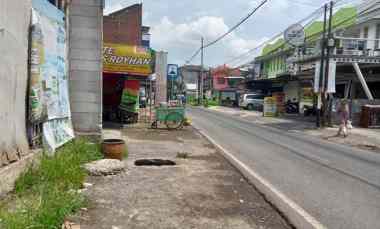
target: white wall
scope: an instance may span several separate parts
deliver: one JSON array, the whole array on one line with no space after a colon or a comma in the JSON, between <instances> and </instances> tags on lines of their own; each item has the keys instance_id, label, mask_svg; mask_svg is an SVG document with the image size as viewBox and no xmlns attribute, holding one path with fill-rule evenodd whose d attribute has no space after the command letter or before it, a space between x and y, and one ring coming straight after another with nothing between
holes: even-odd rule
<instances>
[{"instance_id":1,"label":"white wall","mask_svg":"<svg viewBox=\"0 0 380 229\"><path fill-rule=\"evenodd\" d=\"M380 20L374 20L369 22L361 24L359 28L360 28L360 37L363 38L364 38L364 31L367 26L368 28L368 39L376 39L376 30L377 24L380 24ZM370 49L375 49L375 41L371 40L373 41L368 41L367 46Z\"/></svg>"},{"instance_id":2,"label":"white wall","mask_svg":"<svg viewBox=\"0 0 380 229\"><path fill-rule=\"evenodd\" d=\"M0 92L0 128L1 132L0 139L0 168L4 162L4 156L7 152L13 159L18 158L16 151L18 150L26 153L29 149L26 134L26 100L28 73L28 33L30 20L31 6L31 0L0 0Z\"/></svg>"}]
</instances>

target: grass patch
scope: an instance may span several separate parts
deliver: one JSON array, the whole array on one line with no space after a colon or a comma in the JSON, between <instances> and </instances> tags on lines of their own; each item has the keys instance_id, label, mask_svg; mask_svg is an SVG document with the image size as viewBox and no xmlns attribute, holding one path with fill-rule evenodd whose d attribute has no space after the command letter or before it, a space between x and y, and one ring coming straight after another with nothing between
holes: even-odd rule
<instances>
[{"instance_id":1,"label":"grass patch","mask_svg":"<svg viewBox=\"0 0 380 229\"><path fill-rule=\"evenodd\" d=\"M18 229L31 228L37 229L54 228L60 228L66 216L72 214L85 205L85 199L76 190L81 188L87 173L81 166L85 163L102 158L102 155L98 144L92 144L84 139L77 139L67 144L56 152L54 156L42 155L38 165L29 168L16 182L14 196L10 202L0 207L0 228Z\"/></svg>"},{"instance_id":2,"label":"grass patch","mask_svg":"<svg viewBox=\"0 0 380 229\"><path fill-rule=\"evenodd\" d=\"M217 100L205 99L203 103L205 108L210 107L212 107L219 106L219 101Z\"/></svg>"}]
</instances>

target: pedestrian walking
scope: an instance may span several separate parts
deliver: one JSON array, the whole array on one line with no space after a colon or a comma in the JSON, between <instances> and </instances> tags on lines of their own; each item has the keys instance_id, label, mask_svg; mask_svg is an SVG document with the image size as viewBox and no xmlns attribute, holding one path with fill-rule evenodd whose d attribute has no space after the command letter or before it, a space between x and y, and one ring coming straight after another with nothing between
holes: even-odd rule
<instances>
[{"instance_id":1,"label":"pedestrian walking","mask_svg":"<svg viewBox=\"0 0 380 229\"><path fill-rule=\"evenodd\" d=\"M349 120L349 108L347 99L346 99L341 100L341 101L337 111L338 115L339 115L340 123L339 129L337 134L339 137L342 133L344 137L346 137L348 136Z\"/></svg>"}]
</instances>

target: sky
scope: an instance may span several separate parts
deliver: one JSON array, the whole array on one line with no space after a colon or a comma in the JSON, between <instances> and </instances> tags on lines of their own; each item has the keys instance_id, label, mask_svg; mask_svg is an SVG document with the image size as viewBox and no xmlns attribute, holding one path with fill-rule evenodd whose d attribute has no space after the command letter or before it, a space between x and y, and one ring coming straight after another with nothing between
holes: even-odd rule
<instances>
[{"instance_id":1,"label":"sky","mask_svg":"<svg viewBox=\"0 0 380 229\"><path fill-rule=\"evenodd\" d=\"M151 47L157 51L168 51L168 63L183 65L194 53L201 46L201 37L205 37L205 43L212 41L227 31L256 7L262 0L143 0L105 0L106 4L105 9L105 14L133 4L143 2L143 25L151 26ZM205 49L205 65L213 67L224 64L235 66L248 62L254 58L259 52L254 52L250 55L237 59L234 58L243 54L282 31L291 25L304 18L328 1L329 0L269 0L268 3L236 30L217 44ZM200 64L200 55L191 62L191 64Z\"/></svg>"}]
</instances>

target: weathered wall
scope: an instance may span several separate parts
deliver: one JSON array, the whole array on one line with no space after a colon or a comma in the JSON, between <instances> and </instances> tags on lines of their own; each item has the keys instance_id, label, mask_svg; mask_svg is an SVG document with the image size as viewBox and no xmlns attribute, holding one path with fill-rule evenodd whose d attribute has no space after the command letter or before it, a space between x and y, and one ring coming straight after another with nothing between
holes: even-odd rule
<instances>
[{"instance_id":1,"label":"weathered wall","mask_svg":"<svg viewBox=\"0 0 380 229\"><path fill-rule=\"evenodd\" d=\"M19 156L28 152L28 144L26 134L26 99L28 72L28 33L30 20L31 6L31 0L0 0L0 93L0 162L0 167L12 162L19 160Z\"/></svg>"},{"instance_id":2,"label":"weathered wall","mask_svg":"<svg viewBox=\"0 0 380 229\"><path fill-rule=\"evenodd\" d=\"M168 53L166 52L161 51L156 53L156 66L155 72L157 76L156 81L155 104L158 104L162 102L166 102L167 100L167 57Z\"/></svg>"},{"instance_id":3,"label":"weathered wall","mask_svg":"<svg viewBox=\"0 0 380 229\"><path fill-rule=\"evenodd\" d=\"M72 118L75 131L92 135L100 135L102 127L102 44L103 12L103 0L72 0L69 9L69 56L70 98L72 113Z\"/></svg>"},{"instance_id":4,"label":"weathered wall","mask_svg":"<svg viewBox=\"0 0 380 229\"><path fill-rule=\"evenodd\" d=\"M104 36L104 41L110 43L126 44L129 45L140 46L142 42L142 4L136 4L104 17Z\"/></svg>"}]
</instances>

